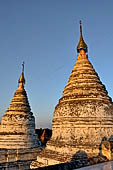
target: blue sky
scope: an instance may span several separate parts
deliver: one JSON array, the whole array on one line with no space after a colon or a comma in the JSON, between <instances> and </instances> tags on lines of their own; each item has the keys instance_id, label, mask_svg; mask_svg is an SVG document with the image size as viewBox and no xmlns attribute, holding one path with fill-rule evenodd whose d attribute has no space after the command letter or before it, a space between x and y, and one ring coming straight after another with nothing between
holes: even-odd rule
<instances>
[{"instance_id":1,"label":"blue sky","mask_svg":"<svg viewBox=\"0 0 113 170\"><path fill-rule=\"evenodd\" d=\"M21 73L21 65L24 60L25 62L25 70L26 86L25 86L28 96L31 108L35 116L37 127L50 127L54 109L59 99L62 95L63 90L68 80L70 74L77 57L76 45L77 46L79 39L79 21L81 18L83 25L83 33L84 39L88 46L88 53L89 59L98 73L102 82L105 84L109 94L113 99L113 78L112 74L113 66L113 51L112 53L113 45L113 0L99 0L49 0L1 0L0 3L0 79L0 115L2 116L7 109L10 103L18 84L18 80Z\"/></svg>"}]
</instances>

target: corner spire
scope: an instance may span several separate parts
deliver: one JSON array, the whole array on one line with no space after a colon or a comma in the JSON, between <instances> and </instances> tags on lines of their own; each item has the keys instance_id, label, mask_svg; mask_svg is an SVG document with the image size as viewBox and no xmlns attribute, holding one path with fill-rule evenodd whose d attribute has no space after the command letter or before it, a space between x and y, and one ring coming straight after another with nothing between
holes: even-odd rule
<instances>
[{"instance_id":1,"label":"corner spire","mask_svg":"<svg viewBox=\"0 0 113 170\"><path fill-rule=\"evenodd\" d=\"M24 73L24 61L22 64L22 72L20 77L18 81L19 85L19 87L24 87L25 82Z\"/></svg>"},{"instance_id":2,"label":"corner spire","mask_svg":"<svg viewBox=\"0 0 113 170\"><path fill-rule=\"evenodd\" d=\"M82 23L80 19L80 38L77 48L77 52L79 53L82 48L85 52L88 52L88 48L86 43L84 41L82 34Z\"/></svg>"}]
</instances>

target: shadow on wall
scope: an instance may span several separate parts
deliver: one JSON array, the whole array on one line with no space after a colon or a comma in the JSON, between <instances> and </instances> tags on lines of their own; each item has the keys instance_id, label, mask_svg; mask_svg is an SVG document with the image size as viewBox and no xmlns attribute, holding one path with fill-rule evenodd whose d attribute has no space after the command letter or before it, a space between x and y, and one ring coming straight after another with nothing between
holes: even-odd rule
<instances>
[{"instance_id":1,"label":"shadow on wall","mask_svg":"<svg viewBox=\"0 0 113 170\"><path fill-rule=\"evenodd\" d=\"M100 145L99 146L99 154L97 155L101 156L102 154L102 143L105 141L107 141L107 137L105 136L104 136L101 141Z\"/></svg>"},{"instance_id":2,"label":"shadow on wall","mask_svg":"<svg viewBox=\"0 0 113 170\"><path fill-rule=\"evenodd\" d=\"M88 159L88 156L86 152L82 150L80 150L76 152L72 157L72 161L80 159L85 159L83 158Z\"/></svg>"}]
</instances>

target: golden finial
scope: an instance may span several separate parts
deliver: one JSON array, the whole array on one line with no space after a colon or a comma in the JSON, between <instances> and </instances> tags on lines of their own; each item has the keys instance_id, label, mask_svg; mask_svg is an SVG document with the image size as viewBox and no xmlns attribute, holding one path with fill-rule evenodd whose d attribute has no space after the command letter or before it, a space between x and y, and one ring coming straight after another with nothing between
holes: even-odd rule
<instances>
[{"instance_id":1,"label":"golden finial","mask_svg":"<svg viewBox=\"0 0 113 170\"><path fill-rule=\"evenodd\" d=\"M23 87L25 83L24 72L24 61L22 64L22 72L18 82L20 84L21 84Z\"/></svg>"},{"instance_id":2,"label":"golden finial","mask_svg":"<svg viewBox=\"0 0 113 170\"><path fill-rule=\"evenodd\" d=\"M82 21L80 19L80 38L77 48L77 52L79 53L81 49L84 49L85 52L88 52L88 48L86 44L83 39L82 32Z\"/></svg>"}]
</instances>

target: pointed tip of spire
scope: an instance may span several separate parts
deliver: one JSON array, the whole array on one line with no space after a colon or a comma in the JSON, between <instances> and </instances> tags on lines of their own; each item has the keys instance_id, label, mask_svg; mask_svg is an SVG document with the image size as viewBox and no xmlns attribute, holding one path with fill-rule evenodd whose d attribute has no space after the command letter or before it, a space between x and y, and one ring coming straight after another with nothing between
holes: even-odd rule
<instances>
[{"instance_id":1,"label":"pointed tip of spire","mask_svg":"<svg viewBox=\"0 0 113 170\"><path fill-rule=\"evenodd\" d=\"M25 83L24 72L24 64L25 64L23 60L22 67L22 72L20 77L18 81L19 85L23 86L23 88Z\"/></svg>"},{"instance_id":2,"label":"pointed tip of spire","mask_svg":"<svg viewBox=\"0 0 113 170\"><path fill-rule=\"evenodd\" d=\"M82 48L85 52L88 52L88 48L86 43L84 41L82 34L82 21L80 19L80 38L77 48L77 49L78 54Z\"/></svg>"},{"instance_id":3,"label":"pointed tip of spire","mask_svg":"<svg viewBox=\"0 0 113 170\"><path fill-rule=\"evenodd\" d=\"M79 24L80 22L80 34L82 34L82 21L80 20Z\"/></svg>"},{"instance_id":4,"label":"pointed tip of spire","mask_svg":"<svg viewBox=\"0 0 113 170\"><path fill-rule=\"evenodd\" d=\"M24 66L25 62L23 60L22 67L22 71L24 74Z\"/></svg>"}]
</instances>

